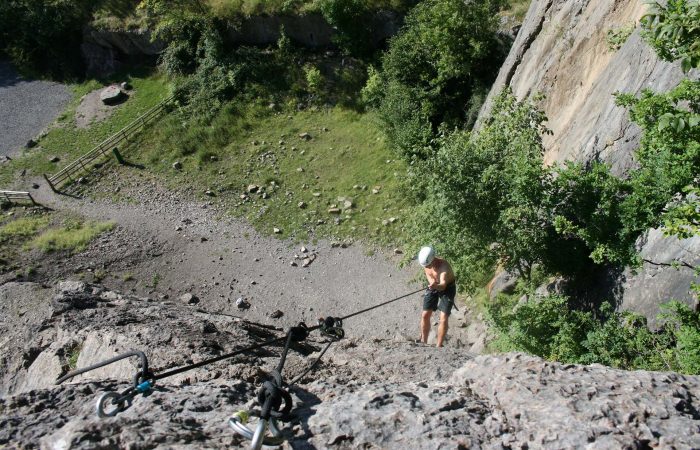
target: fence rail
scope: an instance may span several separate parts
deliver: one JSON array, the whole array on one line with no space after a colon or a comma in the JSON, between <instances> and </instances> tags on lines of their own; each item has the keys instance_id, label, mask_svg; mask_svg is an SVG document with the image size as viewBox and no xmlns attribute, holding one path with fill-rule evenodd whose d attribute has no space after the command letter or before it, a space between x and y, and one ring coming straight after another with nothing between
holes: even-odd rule
<instances>
[{"instance_id":1,"label":"fence rail","mask_svg":"<svg viewBox=\"0 0 700 450\"><path fill-rule=\"evenodd\" d=\"M74 176L79 172L87 172L89 169L89 164L99 157L110 151L114 151L119 159L118 153L115 151L118 145L126 140L142 129L146 125L161 115L168 103L172 101L174 97L170 96L158 104L144 113L119 131L71 163L55 174L51 176L44 174L44 177L53 191L57 192L56 188L67 180L74 181Z\"/></svg>"},{"instance_id":2,"label":"fence rail","mask_svg":"<svg viewBox=\"0 0 700 450\"><path fill-rule=\"evenodd\" d=\"M29 192L0 190L0 200L4 200L10 203L19 203L29 201L34 205L38 205L34 199Z\"/></svg>"}]
</instances>

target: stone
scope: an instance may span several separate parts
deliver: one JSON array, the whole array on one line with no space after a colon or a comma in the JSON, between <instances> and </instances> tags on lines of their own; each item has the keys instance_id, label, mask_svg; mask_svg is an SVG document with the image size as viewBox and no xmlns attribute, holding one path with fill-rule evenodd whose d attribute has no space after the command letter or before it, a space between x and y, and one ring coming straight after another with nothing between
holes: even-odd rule
<instances>
[{"instance_id":1,"label":"stone","mask_svg":"<svg viewBox=\"0 0 700 450\"><path fill-rule=\"evenodd\" d=\"M349 199L347 199L343 201L343 209L351 209L354 205L353 201Z\"/></svg>"},{"instance_id":2,"label":"stone","mask_svg":"<svg viewBox=\"0 0 700 450\"><path fill-rule=\"evenodd\" d=\"M240 309L246 309L250 308L251 305L250 304L245 298L241 297L238 297L235 302L236 306Z\"/></svg>"},{"instance_id":3,"label":"stone","mask_svg":"<svg viewBox=\"0 0 700 450\"><path fill-rule=\"evenodd\" d=\"M39 189L40 187L40 185L36 183L33 183L32 186L33 189Z\"/></svg>"},{"instance_id":4,"label":"stone","mask_svg":"<svg viewBox=\"0 0 700 450\"><path fill-rule=\"evenodd\" d=\"M339 208L335 207L334 208L330 208L326 211L330 214L340 214L341 212L341 210Z\"/></svg>"},{"instance_id":5,"label":"stone","mask_svg":"<svg viewBox=\"0 0 700 450\"><path fill-rule=\"evenodd\" d=\"M89 180L87 177L79 177L77 181L78 181L78 183L83 185L88 184Z\"/></svg>"},{"instance_id":6,"label":"stone","mask_svg":"<svg viewBox=\"0 0 700 450\"><path fill-rule=\"evenodd\" d=\"M298 264L294 261L291 261L290 264L290 266L295 267L297 267Z\"/></svg>"},{"instance_id":7,"label":"stone","mask_svg":"<svg viewBox=\"0 0 700 450\"><path fill-rule=\"evenodd\" d=\"M297 206L301 209L305 209L307 206L307 205L304 201L300 201Z\"/></svg>"},{"instance_id":8,"label":"stone","mask_svg":"<svg viewBox=\"0 0 700 450\"><path fill-rule=\"evenodd\" d=\"M194 305L199 303L199 298L195 295L191 293L184 293L186 294L182 294L179 298L179 301L188 305Z\"/></svg>"},{"instance_id":9,"label":"stone","mask_svg":"<svg viewBox=\"0 0 700 450\"><path fill-rule=\"evenodd\" d=\"M281 229L276 227L272 229L274 234L279 234L281 233Z\"/></svg>"},{"instance_id":10,"label":"stone","mask_svg":"<svg viewBox=\"0 0 700 450\"><path fill-rule=\"evenodd\" d=\"M403 251L401 249L397 248L396 247L393 251L395 255L399 255L403 254Z\"/></svg>"},{"instance_id":11,"label":"stone","mask_svg":"<svg viewBox=\"0 0 700 450\"><path fill-rule=\"evenodd\" d=\"M60 158L57 156L53 156L49 158L49 162L54 163L56 163L60 161Z\"/></svg>"},{"instance_id":12,"label":"stone","mask_svg":"<svg viewBox=\"0 0 700 450\"><path fill-rule=\"evenodd\" d=\"M280 310L276 310L269 314L270 319L271 318L276 319L280 318L285 314Z\"/></svg>"},{"instance_id":13,"label":"stone","mask_svg":"<svg viewBox=\"0 0 700 450\"><path fill-rule=\"evenodd\" d=\"M518 278L516 274L501 269L487 285L486 288L490 298L493 299L500 293L509 294L513 293L517 284Z\"/></svg>"},{"instance_id":14,"label":"stone","mask_svg":"<svg viewBox=\"0 0 700 450\"><path fill-rule=\"evenodd\" d=\"M300 249L301 252L303 253L307 253L308 251L308 249L304 246L303 245Z\"/></svg>"},{"instance_id":15,"label":"stone","mask_svg":"<svg viewBox=\"0 0 700 450\"><path fill-rule=\"evenodd\" d=\"M246 189L246 192L250 194L259 192L260 187L257 185L253 184L249 184Z\"/></svg>"},{"instance_id":16,"label":"stone","mask_svg":"<svg viewBox=\"0 0 700 450\"><path fill-rule=\"evenodd\" d=\"M396 222L397 219L394 217L390 217L388 220L388 221L390 224Z\"/></svg>"},{"instance_id":17,"label":"stone","mask_svg":"<svg viewBox=\"0 0 700 450\"><path fill-rule=\"evenodd\" d=\"M38 143L33 139L29 139L26 144L26 148L30 149L36 147Z\"/></svg>"},{"instance_id":18,"label":"stone","mask_svg":"<svg viewBox=\"0 0 700 450\"><path fill-rule=\"evenodd\" d=\"M175 170L181 170L182 168L183 167L181 162L180 161L176 161L172 164L172 168Z\"/></svg>"},{"instance_id":19,"label":"stone","mask_svg":"<svg viewBox=\"0 0 700 450\"><path fill-rule=\"evenodd\" d=\"M299 167L295 170L300 173L304 172L304 168L300 167Z\"/></svg>"},{"instance_id":20,"label":"stone","mask_svg":"<svg viewBox=\"0 0 700 450\"><path fill-rule=\"evenodd\" d=\"M206 196L213 197L216 195L214 191L210 190L206 190L204 193Z\"/></svg>"},{"instance_id":21,"label":"stone","mask_svg":"<svg viewBox=\"0 0 700 450\"><path fill-rule=\"evenodd\" d=\"M303 132L298 135L300 139L305 140L307 141L312 139L312 137L309 133L305 132Z\"/></svg>"},{"instance_id":22,"label":"stone","mask_svg":"<svg viewBox=\"0 0 700 450\"><path fill-rule=\"evenodd\" d=\"M122 101L126 96L122 90L116 85L112 85L102 90L100 94L100 100L106 105L113 105L118 103Z\"/></svg>"},{"instance_id":23,"label":"stone","mask_svg":"<svg viewBox=\"0 0 700 450\"><path fill-rule=\"evenodd\" d=\"M319 196L320 198L321 194L320 192L316 192L312 193L313 196L318 198Z\"/></svg>"}]
</instances>

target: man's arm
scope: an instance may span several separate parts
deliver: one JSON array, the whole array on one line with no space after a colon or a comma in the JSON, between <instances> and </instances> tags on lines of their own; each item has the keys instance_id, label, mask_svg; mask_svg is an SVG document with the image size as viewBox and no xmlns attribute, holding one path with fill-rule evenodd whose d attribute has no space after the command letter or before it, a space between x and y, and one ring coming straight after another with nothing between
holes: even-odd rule
<instances>
[{"instance_id":1,"label":"man's arm","mask_svg":"<svg viewBox=\"0 0 700 450\"><path fill-rule=\"evenodd\" d=\"M429 288L435 290L440 291L444 291L446 288L448 283L447 282L447 272L445 271L441 271L438 275L437 280L436 280L431 283L430 282Z\"/></svg>"}]
</instances>

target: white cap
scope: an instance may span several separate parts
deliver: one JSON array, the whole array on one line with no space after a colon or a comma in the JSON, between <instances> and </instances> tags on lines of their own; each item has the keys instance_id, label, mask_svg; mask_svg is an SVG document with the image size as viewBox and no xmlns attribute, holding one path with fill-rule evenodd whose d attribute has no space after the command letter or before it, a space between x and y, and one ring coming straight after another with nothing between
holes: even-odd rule
<instances>
[{"instance_id":1,"label":"white cap","mask_svg":"<svg viewBox=\"0 0 700 450\"><path fill-rule=\"evenodd\" d=\"M433 248L429 246L424 246L426 247L422 247L419 253L418 258L419 263L424 267L428 266L432 262L434 258L435 252Z\"/></svg>"}]
</instances>

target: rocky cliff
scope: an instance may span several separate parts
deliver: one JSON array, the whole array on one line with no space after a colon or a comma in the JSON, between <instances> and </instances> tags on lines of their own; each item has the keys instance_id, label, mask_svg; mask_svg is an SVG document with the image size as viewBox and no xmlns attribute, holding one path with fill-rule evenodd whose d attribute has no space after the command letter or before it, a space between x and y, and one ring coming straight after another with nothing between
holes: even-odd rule
<instances>
[{"instance_id":1,"label":"rocky cliff","mask_svg":"<svg viewBox=\"0 0 700 450\"><path fill-rule=\"evenodd\" d=\"M700 447L700 378L667 373L627 372L596 366L561 365L518 354L477 357L456 349L427 347L400 340L359 341L349 337L332 346L317 369L290 389L295 404L294 419L284 426L285 448L696 448ZM0 417L0 446L54 449L104 448L224 448L249 445L229 428L226 421L236 410L252 408L256 390L279 359L280 347L270 347L162 380L149 397L136 396L131 407L114 418L96 418L94 402L102 392L125 389L136 370L135 361L124 361L86 374L57 387L54 379L74 367L83 367L133 348L145 350L154 373L228 352L283 334L282 330L223 315L203 313L188 305L124 295L80 282L66 282L53 289L30 283L8 283L0 287L0 334L2 342ZM287 381L303 372L322 348L322 339L313 335L291 353L283 373Z\"/></svg>"},{"instance_id":2,"label":"rocky cliff","mask_svg":"<svg viewBox=\"0 0 700 450\"><path fill-rule=\"evenodd\" d=\"M613 94L617 92L638 93L645 89L665 91L675 86L684 76L678 64L661 61L641 37L638 24L626 41L616 50L610 48L606 38L608 32L635 26L645 11L640 0L534 0L516 39L481 112L476 127L490 114L494 97L507 85L520 100L540 93L545 96L539 105L548 117L547 127L554 133L543 137L546 153L544 162L551 164L571 160L582 162L601 161L608 163L615 174L623 177L634 165L634 152L639 143L641 132L630 120L625 108L616 106ZM627 270L616 281L616 302L625 308L638 311L653 319L658 311L658 304L674 298L692 305L697 301L689 291L690 283L697 280L691 269L672 267L672 263L679 260L692 265L700 265L700 236L682 241L666 238L657 230L652 230L637 243L646 261L640 271ZM687 76L698 80L699 71L693 71Z\"/></svg>"}]
</instances>

